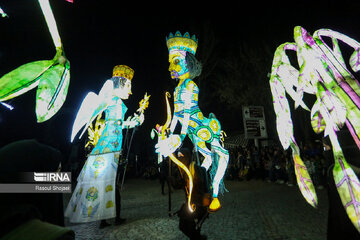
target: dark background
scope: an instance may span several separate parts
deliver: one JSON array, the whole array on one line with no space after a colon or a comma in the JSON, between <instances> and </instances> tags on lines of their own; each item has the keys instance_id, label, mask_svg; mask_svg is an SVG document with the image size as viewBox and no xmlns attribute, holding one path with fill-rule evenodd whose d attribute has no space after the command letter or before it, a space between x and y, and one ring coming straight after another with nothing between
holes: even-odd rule
<instances>
[{"instance_id":1,"label":"dark background","mask_svg":"<svg viewBox=\"0 0 360 240\"><path fill-rule=\"evenodd\" d=\"M36 123L35 106L35 89L7 102L16 108L12 112L0 105L0 147L15 140L36 137L60 149L67 156L71 150L70 137L72 125L81 102L89 90L98 93L105 80L111 77L113 67L121 63L132 67L135 71L132 90L133 94L125 103L128 107L128 115L133 113L138 107L138 103L146 92L151 95L149 108L145 111L145 121L134 136L133 152L152 152L154 143L150 138L150 131L157 123L162 124L166 121L166 111L164 97L165 90L172 93L175 85L168 72L168 54L165 38L170 32L181 31L196 35L199 39L199 45L196 56L203 64L203 73L197 80L200 90L199 105L206 116L211 112L215 113L228 135L243 131L241 105L263 105L265 109L269 138L277 141L268 74L271 70L272 59L276 47L285 42L293 42L293 28L299 24L312 34L316 29L327 28L340 32L360 41L359 14L360 4L355 1L333 1L291 2L280 4L264 5L259 2L228 3L224 1L194 5L196 1L190 2L165 2L161 4L153 2L142 2L75 0L73 4L62 0L50 0L66 55L71 65L70 84L66 101L58 113L45 123ZM52 59L56 53L53 43L37 0L1 0L0 5L10 18L0 18L0 76L23 64L37 60ZM293 114L295 129L295 133L300 140L316 137L312 132L307 112L296 110ZM349 54L345 49L344 58L347 63Z\"/></svg>"}]
</instances>

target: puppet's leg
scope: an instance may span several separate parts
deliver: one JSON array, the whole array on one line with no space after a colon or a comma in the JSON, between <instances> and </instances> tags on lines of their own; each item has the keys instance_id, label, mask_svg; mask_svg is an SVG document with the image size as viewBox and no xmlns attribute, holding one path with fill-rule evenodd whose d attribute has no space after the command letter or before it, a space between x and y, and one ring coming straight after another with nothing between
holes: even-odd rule
<instances>
[{"instance_id":1,"label":"puppet's leg","mask_svg":"<svg viewBox=\"0 0 360 240\"><path fill-rule=\"evenodd\" d=\"M221 208L221 206L220 202L218 198L219 186L224 175L228 164L229 158L229 156L228 151L221 146L218 140L216 140L211 143L212 144L212 148L218 156L218 160L216 172L214 177L213 178L212 182L213 194L213 199L209 207L210 212L215 212Z\"/></svg>"},{"instance_id":2,"label":"puppet's leg","mask_svg":"<svg viewBox=\"0 0 360 240\"><path fill-rule=\"evenodd\" d=\"M212 184L213 184L213 197L217 197L218 196L219 188L220 183L224 176L225 172L226 171L229 159L229 155L228 151L221 146L219 141L217 140L216 140L212 142L212 149L215 151L219 158L218 159L218 164L215 176L214 176Z\"/></svg>"},{"instance_id":3,"label":"puppet's leg","mask_svg":"<svg viewBox=\"0 0 360 240\"><path fill-rule=\"evenodd\" d=\"M219 157L217 169L216 173L212 181L213 199L208 209L213 212L217 211L221 206L219 201L217 197L219 190L219 186L222 179L224 175L226 170L229 157L228 151L223 148L220 144L218 140L214 140L211 144L212 148ZM204 157L204 159L201 166L208 170L212 164L212 153L206 146L205 142L201 140L202 139L194 135L194 144L196 144L198 150Z\"/></svg>"},{"instance_id":4,"label":"puppet's leg","mask_svg":"<svg viewBox=\"0 0 360 240\"><path fill-rule=\"evenodd\" d=\"M211 144L211 148L215 153L218 157L219 158L214 158L214 161L217 161L215 165L214 163L212 168L216 167L215 168L216 172L213 174L216 175L212 177L213 199L209 207L210 212L211 211L215 211L219 210L221 206L217 196L218 196L219 190L219 186L223 178L228 164L229 158L229 154L227 150L220 144L220 139L221 127L220 122L216 119L214 115L213 114L213 118L210 120L209 125L213 135L213 137L210 144Z\"/></svg>"},{"instance_id":5,"label":"puppet's leg","mask_svg":"<svg viewBox=\"0 0 360 240\"><path fill-rule=\"evenodd\" d=\"M207 148L205 142L198 137L196 136L194 136L194 143L196 146L197 150L204 158L202 162L201 167L204 167L208 172L208 170L212 164L212 155L211 151Z\"/></svg>"},{"instance_id":6,"label":"puppet's leg","mask_svg":"<svg viewBox=\"0 0 360 240\"><path fill-rule=\"evenodd\" d=\"M207 148L205 143L212 139L213 138L213 134L210 128L204 125L198 126L196 122L194 121L190 121L190 126L194 127L195 129L191 134L190 138L193 142L196 147L197 151L201 153L203 155L204 159L202 162L201 167L204 167L207 172L212 164L212 151Z\"/></svg>"}]
</instances>

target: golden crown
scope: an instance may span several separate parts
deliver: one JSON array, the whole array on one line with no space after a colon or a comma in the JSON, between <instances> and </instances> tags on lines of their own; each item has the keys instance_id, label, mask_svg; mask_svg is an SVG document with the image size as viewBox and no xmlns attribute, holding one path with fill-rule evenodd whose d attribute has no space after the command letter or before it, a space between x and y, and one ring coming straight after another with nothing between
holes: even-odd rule
<instances>
[{"instance_id":1,"label":"golden crown","mask_svg":"<svg viewBox=\"0 0 360 240\"><path fill-rule=\"evenodd\" d=\"M126 78L130 80L132 80L132 79L134 75L134 70L129 67L125 65L116 65L113 69L113 77L122 77Z\"/></svg>"},{"instance_id":2,"label":"golden crown","mask_svg":"<svg viewBox=\"0 0 360 240\"><path fill-rule=\"evenodd\" d=\"M198 42L198 38L197 40L194 34L191 38L190 35L187 31L183 36L179 31L177 31L174 36L171 32L169 35L166 39L169 52L172 50L176 49L179 50L187 51L195 55L197 48Z\"/></svg>"}]
</instances>

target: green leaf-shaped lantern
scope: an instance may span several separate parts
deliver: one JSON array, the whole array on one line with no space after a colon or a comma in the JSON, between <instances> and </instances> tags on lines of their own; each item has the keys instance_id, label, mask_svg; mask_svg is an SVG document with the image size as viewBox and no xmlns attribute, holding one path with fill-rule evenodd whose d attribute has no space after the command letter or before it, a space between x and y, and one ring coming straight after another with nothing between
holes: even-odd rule
<instances>
[{"instance_id":1,"label":"green leaf-shaped lantern","mask_svg":"<svg viewBox=\"0 0 360 240\"><path fill-rule=\"evenodd\" d=\"M43 122L49 120L61 107L66 99L70 78L70 63L65 57L61 41L53 14L48 0L39 0L40 5L52 37L56 50L56 56L51 60L46 60L36 61L25 64L6 74L0 78L0 103L18 96L36 87L37 87L36 100L36 114L38 122Z\"/></svg>"}]
</instances>

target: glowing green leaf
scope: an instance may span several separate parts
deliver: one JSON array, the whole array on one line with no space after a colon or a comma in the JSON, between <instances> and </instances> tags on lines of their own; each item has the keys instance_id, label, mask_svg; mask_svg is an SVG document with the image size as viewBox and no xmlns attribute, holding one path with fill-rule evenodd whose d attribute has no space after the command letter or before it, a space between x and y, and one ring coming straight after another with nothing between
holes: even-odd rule
<instances>
[{"instance_id":1,"label":"glowing green leaf","mask_svg":"<svg viewBox=\"0 0 360 240\"><path fill-rule=\"evenodd\" d=\"M32 89L37 86L39 82L39 78L54 62L54 60L44 60L40 61L36 61L25 64L6 74L0 78L0 101L4 101L18 96Z\"/></svg>"},{"instance_id":2,"label":"glowing green leaf","mask_svg":"<svg viewBox=\"0 0 360 240\"><path fill-rule=\"evenodd\" d=\"M43 122L49 119L60 109L64 102L67 94L69 84L70 76L70 72L68 64L63 65L61 64L57 64L48 69L40 78L39 85L37 90L36 99L36 113L38 122Z\"/></svg>"}]
</instances>

